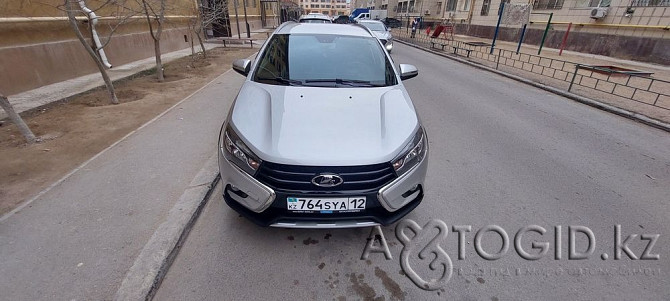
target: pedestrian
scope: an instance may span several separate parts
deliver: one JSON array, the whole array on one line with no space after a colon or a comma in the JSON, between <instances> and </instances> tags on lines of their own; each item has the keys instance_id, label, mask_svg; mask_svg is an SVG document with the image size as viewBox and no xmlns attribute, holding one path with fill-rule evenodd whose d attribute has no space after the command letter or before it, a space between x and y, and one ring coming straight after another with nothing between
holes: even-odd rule
<instances>
[{"instance_id":1,"label":"pedestrian","mask_svg":"<svg viewBox=\"0 0 670 301\"><path fill-rule=\"evenodd\" d=\"M418 18L415 18L412 23L412 29L411 38L415 38L416 31L418 26Z\"/></svg>"}]
</instances>

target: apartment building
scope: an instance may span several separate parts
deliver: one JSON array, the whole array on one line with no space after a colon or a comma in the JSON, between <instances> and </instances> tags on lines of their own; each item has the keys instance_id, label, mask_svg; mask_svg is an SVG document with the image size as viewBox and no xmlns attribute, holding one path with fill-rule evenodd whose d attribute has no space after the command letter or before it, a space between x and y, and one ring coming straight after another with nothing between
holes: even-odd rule
<instances>
[{"instance_id":1,"label":"apartment building","mask_svg":"<svg viewBox=\"0 0 670 301\"><path fill-rule=\"evenodd\" d=\"M276 28L281 22L281 10L286 9L297 2L297 0L290 1L268 0L200 0L203 1L219 1L227 3L228 11L219 24L223 27L220 34L214 34L214 36L245 36L249 33L263 28Z\"/></svg>"},{"instance_id":2,"label":"apartment building","mask_svg":"<svg viewBox=\"0 0 670 301\"><path fill-rule=\"evenodd\" d=\"M349 3L347 3L347 0L300 0L300 5L305 12L306 13L320 13L331 16L348 15L351 8Z\"/></svg>"}]
</instances>

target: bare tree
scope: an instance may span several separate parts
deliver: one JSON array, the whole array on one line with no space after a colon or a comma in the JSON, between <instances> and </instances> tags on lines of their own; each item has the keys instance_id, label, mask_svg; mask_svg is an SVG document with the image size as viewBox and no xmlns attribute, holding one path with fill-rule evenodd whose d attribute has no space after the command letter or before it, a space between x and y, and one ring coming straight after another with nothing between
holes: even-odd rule
<instances>
[{"instance_id":1,"label":"bare tree","mask_svg":"<svg viewBox=\"0 0 670 301\"><path fill-rule=\"evenodd\" d=\"M163 27L165 24L165 20L166 0L157 0L153 1L149 0L140 0L143 8L143 12L146 18L151 36L154 41L154 46L156 66L157 76L159 82L164 82L164 75L161 57L160 43Z\"/></svg>"},{"instance_id":2,"label":"bare tree","mask_svg":"<svg viewBox=\"0 0 670 301\"><path fill-rule=\"evenodd\" d=\"M191 46L192 54L193 58L195 55L194 44L194 40L193 36L195 35L196 36L198 40L204 57L206 58L206 50L203 43L201 33L202 35L202 26L201 19L199 16L195 16L197 17L190 18L188 24L190 33L191 41Z\"/></svg>"},{"instance_id":3,"label":"bare tree","mask_svg":"<svg viewBox=\"0 0 670 301\"><path fill-rule=\"evenodd\" d=\"M114 5L118 6L123 9L123 5L116 1L110 0L103 2L102 6L96 9L89 9L84 0L66 0L62 8L67 14L69 22L77 38L84 47L86 51L95 63L105 83L112 104L118 104L119 102L112 82L106 70L111 67L106 58L103 49L111 40L112 36L118 27L126 22L133 15L117 16L117 23L109 29L108 37L102 42L94 27L97 22L97 16L94 12L105 6ZM82 33L77 20L77 14L85 14L88 21L93 42L91 46Z\"/></svg>"},{"instance_id":4,"label":"bare tree","mask_svg":"<svg viewBox=\"0 0 670 301\"><path fill-rule=\"evenodd\" d=\"M202 38L204 34L204 30L221 21L223 17L228 16L228 8L224 1L204 1L200 7L195 10L199 12L197 18L191 19L191 27L199 41L204 57L206 57L206 50Z\"/></svg>"},{"instance_id":5,"label":"bare tree","mask_svg":"<svg viewBox=\"0 0 670 301\"><path fill-rule=\"evenodd\" d=\"M27 125L23 120L18 113L16 113L13 107L9 102L7 97L0 93L0 105L4 110L15 125L16 125L28 144L32 144L38 141L39 139L35 137L35 136Z\"/></svg>"}]
</instances>

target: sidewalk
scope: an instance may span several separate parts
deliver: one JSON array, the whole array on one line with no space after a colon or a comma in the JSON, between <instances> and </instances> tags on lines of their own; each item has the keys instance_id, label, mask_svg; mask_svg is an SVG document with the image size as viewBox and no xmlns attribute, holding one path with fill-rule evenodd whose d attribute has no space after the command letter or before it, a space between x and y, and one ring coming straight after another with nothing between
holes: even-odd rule
<instances>
[{"instance_id":1,"label":"sidewalk","mask_svg":"<svg viewBox=\"0 0 670 301\"><path fill-rule=\"evenodd\" d=\"M632 69L636 69L642 71L649 71L654 72L653 77L665 80L670 80L670 66L628 60L600 55L565 50L559 57L559 49L551 48L544 46L541 53L541 56L550 58L563 60L592 65L615 65ZM492 40L484 38L462 35L454 35L454 40L465 42L481 42L491 44ZM512 42L496 40L496 48L500 48L512 51L516 51L518 44L517 42ZM520 52L525 53L533 54L537 55L539 46L526 44L522 44ZM431 38L426 34L426 29L417 32L416 38L427 40ZM392 30L394 34L398 33L405 34L406 28L397 28Z\"/></svg>"},{"instance_id":2,"label":"sidewalk","mask_svg":"<svg viewBox=\"0 0 670 301\"><path fill-rule=\"evenodd\" d=\"M245 78L228 70L200 90L176 105L165 114L101 153L61 182L16 213L0 219L0 286L0 300L108 300L113 298L125 275L156 230L163 222L184 191L191 186L200 169L216 154L218 132L239 87Z\"/></svg>"},{"instance_id":3,"label":"sidewalk","mask_svg":"<svg viewBox=\"0 0 670 301\"><path fill-rule=\"evenodd\" d=\"M405 28L393 29L395 40L416 45L441 55L489 67L511 75L520 77L535 84L547 86L563 92L594 100L607 106L611 106L627 111L629 116L642 115L652 119L652 122L670 123L670 66L639 62L603 56L569 51L564 51L559 57L559 50L546 47L542 49L541 55L537 56L538 46L523 44L519 54L515 54L518 43L500 41L496 41L495 50L490 54L491 39L487 39L461 35L455 35L453 41L437 40L449 44L444 51L438 44L436 48L431 48L430 39L425 30L417 31L416 38L411 38ZM652 73L651 77L631 76L620 74L611 75L581 68L575 77L576 64L602 66L614 66ZM482 42L485 46L466 45L465 42ZM454 46L458 48L458 54L453 54ZM465 48L472 51L466 53Z\"/></svg>"},{"instance_id":4,"label":"sidewalk","mask_svg":"<svg viewBox=\"0 0 670 301\"><path fill-rule=\"evenodd\" d=\"M27 202L17 211L0 216L0 288L0 300L109 300L113 298L131 267L164 222L182 209L183 194L212 179L203 179L202 170L216 168L217 139L220 127L244 78L229 69L202 88L186 98L164 113L95 156L37 197ZM23 111L66 98L103 85L99 73L89 75L9 97L16 109ZM154 57L116 67L109 73L115 81L154 67ZM164 62L191 55L191 48L162 55ZM213 40L205 45L209 49L222 46ZM255 33L259 40L265 39L266 35L265 30ZM150 248L150 256L157 257ZM233 47L250 47L246 44Z\"/></svg>"},{"instance_id":5,"label":"sidewalk","mask_svg":"<svg viewBox=\"0 0 670 301\"><path fill-rule=\"evenodd\" d=\"M48 85L32 90L13 95L7 96L10 102L18 113L24 112L35 108L65 99L105 85L99 72L95 72L87 75L61 82ZM107 70L112 81L117 81L137 74L155 67L155 59L153 56L148 58L117 66ZM191 47L180 50L162 54L162 62L166 64L174 60L191 55ZM221 47L222 44L219 38L206 41L204 44L206 49ZM265 29L252 32L252 38L261 40L266 38L266 32L271 29ZM0 110L0 120L6 118L7 116L4 110ZM200 45L195 45L195 50L197 53L200 49ZM235 45L232 47L246 47L243 45ZM255 41L253 45L258 45Z\"/></svg>"},{"instance_id":6,"label":"sidewalk","mask_svg":"<svg viewBox=\"0 0 670 301\"><path fill-rule=\"evenodd\" d=\"M654 72L653 77L665 80L670 80L670 66L665 66L651 63L628 60L600 55L565 50L559 57L559 49L551 48L544 46L540 56L592 65L614 65L637 70ZM516 51L518 43L497 40L496 43L496 48L500 48L512 51ZM491 43L491 39L487 39L460 35L455 35L455 39L462 41L476 41L480 42ZM537 54L539 46L534 45L522 44L520 52L533 54Z\"/></svg>"}]
</instances>

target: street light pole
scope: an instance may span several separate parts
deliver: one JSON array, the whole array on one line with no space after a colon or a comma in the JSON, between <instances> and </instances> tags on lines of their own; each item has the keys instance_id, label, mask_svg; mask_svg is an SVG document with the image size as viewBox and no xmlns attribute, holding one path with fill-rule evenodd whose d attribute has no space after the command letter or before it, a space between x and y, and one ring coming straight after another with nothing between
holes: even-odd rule
<instances>
[{"instance_id":1,"label":"street light pole","mask_svg":"<svg viewBox=\"0 0 670 301\"><path fill-rule=\"evenodd\" d=\"M238 6L238 0L233 0L234 6L234 10L236 19L236 23L238 34L238 39L241 39L240 27L239 23Z\"/></svg>"},{"instance_id":2,"label":"street light pole","mask_svg":"<svg viewBox=\"0 0 670 301\"><path fill-rule=\"evenodd\" d=\"M244 16L246 27L247 38L250 38L250 28L247 17L247 12L246 8L247 6L247 2L248 1L244 0L243 1ZM251 0L254 1L256 0Z\"/></svg>"},{"instance_id":3,"label":"street light pole","mask_svg":"<svg viewBox=\"0 0 670 301\"><path fill-rule=\"evenodd\" d=\"M421 2L420 9L421 21L419 25L421 29L421 25L423 24L424 20L423 18L424 16L423 4L424 0L420 0Z\"/></svg>"}]
</instances>

